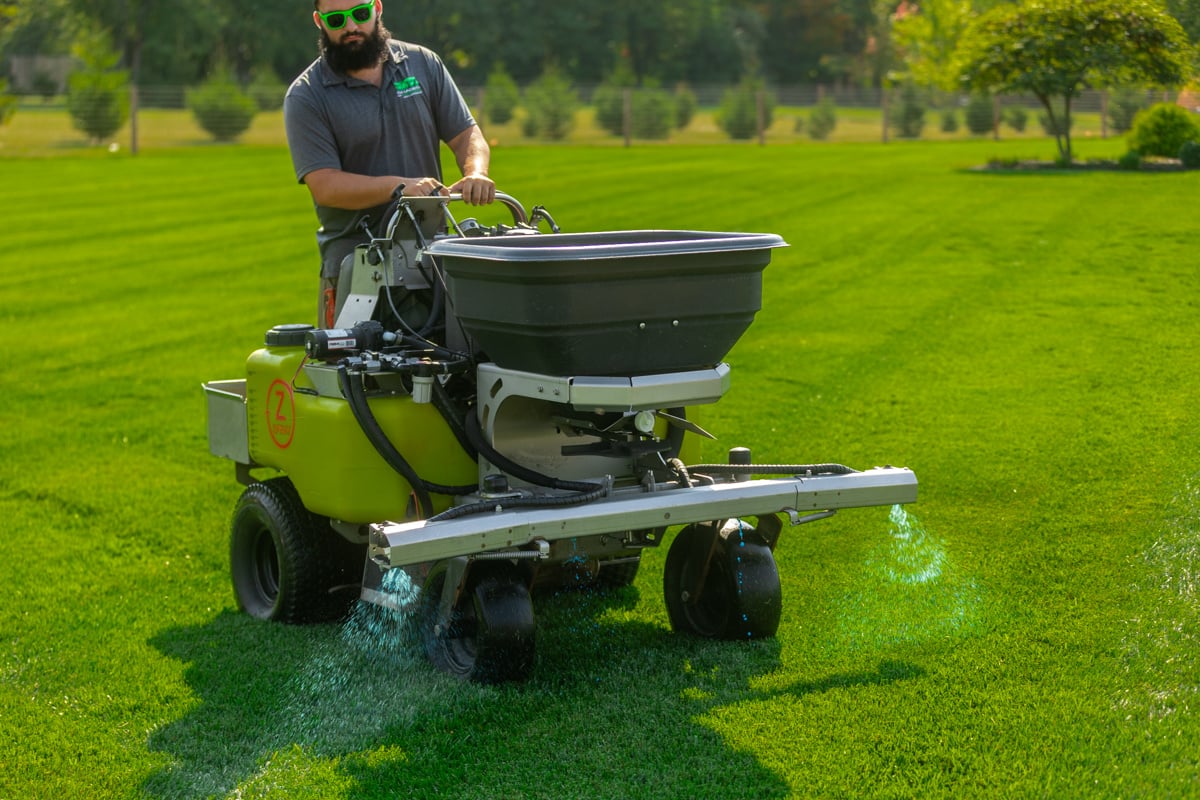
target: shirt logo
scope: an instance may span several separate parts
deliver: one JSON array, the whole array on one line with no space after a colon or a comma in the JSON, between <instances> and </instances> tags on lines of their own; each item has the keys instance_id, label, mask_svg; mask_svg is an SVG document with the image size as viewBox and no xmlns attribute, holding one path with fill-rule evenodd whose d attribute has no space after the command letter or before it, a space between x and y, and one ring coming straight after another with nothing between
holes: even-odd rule
<instances>
[{"instance_id":1,"label":"shirt logo","mask_svg":"<svg viewBox=\"0 0 1200 800\"><path fill-rule=\"evenodd\" d=\"M423 90L416 77L408 77L404 79L393 83L396 92L396 96L400 98L406 98L422 94Z\"/></svg>"}]
</instances>

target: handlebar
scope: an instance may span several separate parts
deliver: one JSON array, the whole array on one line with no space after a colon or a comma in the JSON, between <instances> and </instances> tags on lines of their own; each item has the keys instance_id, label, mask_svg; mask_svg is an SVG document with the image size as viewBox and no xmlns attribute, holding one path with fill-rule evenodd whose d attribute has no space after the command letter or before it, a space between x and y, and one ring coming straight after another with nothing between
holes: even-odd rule
<instances>
[{"instance_id":1,"label":"handlebar","mask_svg":"<svg viewBox=\"0 0 1200 800\"><path fill-rule=\"evenodd\" d=\"M440 210L447 223L461 236L462 232L448 208L449 202L461 202L463 198L460 193L450 195L398 196L393 201L393 207L382 240L392 240L401 218L408 218L412 223L420 244L424 247L424 238L421 233L421 227L416 218L414 210L435 214ZM529 225L529 216L522 204L512 196L498 191L495 196L496 200L507 207L516 225L521 226ZM548 216L542 213L541 217Z\"/></svg>"},{"instance_id":2,"label":"handlebar","mask_svg":"<svg viewBox=\"0 0 1200 800\"><path fill-rule=\"evenodd\" d=\"M496 192L495 199L508 207L516 224L526 224L530 221L528 215L522 204L515 198L505 193L500 192ZM449 202L462 201L462 194L452 194L441 198Z\"/></svg>"}]
</instances>

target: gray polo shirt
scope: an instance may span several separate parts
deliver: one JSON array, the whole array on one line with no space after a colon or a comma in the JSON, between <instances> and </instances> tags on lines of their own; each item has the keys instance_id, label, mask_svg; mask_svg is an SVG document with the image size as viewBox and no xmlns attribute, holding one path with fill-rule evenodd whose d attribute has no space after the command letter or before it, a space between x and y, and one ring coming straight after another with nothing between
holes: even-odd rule
<instances>
[{"instance_id":1,"label":"gray polo shirt","mask_svg":"<svg viewBox=\"0 0 1200 800\"><path fill-rule=\"evenodd\" d=\"M297 179L302 182L308 173L325 167L365 175L433 176L441 180L440 142L449 141L475 123L463 98L438 55L418 45L393 40L389 42L391 58L385 62L381 86L333 72L322 58L312 63L290 86L283 104L285 128ZM358 224L366 216L378 234L386 204L359 212L314 205L321 225L317 233L324 277L336 276L343 257L366 238Z\"/></svg>"}]
</instances>

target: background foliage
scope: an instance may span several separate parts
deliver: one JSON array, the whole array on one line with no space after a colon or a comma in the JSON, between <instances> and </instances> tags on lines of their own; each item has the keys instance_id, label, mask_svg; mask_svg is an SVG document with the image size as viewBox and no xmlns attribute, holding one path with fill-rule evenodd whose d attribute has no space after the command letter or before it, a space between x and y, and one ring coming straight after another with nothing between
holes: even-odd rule
<instances>
[{"instance_id":1,"label":"background foliage","mask_svg":"<svg viewBox=\"0 0 1200 800\"><path fill-rule=\"evenodd\" d=\"M877 87L905 73L924 85L946 84L951 56L972 15L998 4L992 0L928 0L917 5L904 0L666 0L656 3L621 0L600 4L569 0L549 4L526 0L442 0L436 3L406 4L385 2L384 20L397 36L427 44L443 55L462 84L480 86L499 64L521 85L529 84L551 64L575 84L598 84L617 69L627 72L634 84L734 84L748 76L776 84L835 82ZM316 56L316 34L307 4L293 0L259 0L250 6L239 0L43 0L35 2L0 1L0 75L12 55L66 55L79 31L96 23L110 31L138 85L194 86L224 63L242 80L249 80L256 69L267 68L287 82ZM1194 0L1168 0L1167 6L1195 42L1200 34L1200 13Z\"/></svg>"}]
</instances>

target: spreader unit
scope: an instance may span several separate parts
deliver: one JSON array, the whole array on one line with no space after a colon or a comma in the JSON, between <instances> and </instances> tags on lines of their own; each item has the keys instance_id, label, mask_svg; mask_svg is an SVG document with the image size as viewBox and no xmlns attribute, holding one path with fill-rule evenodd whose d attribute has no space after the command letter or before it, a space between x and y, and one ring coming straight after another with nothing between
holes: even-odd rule
<instances>
[{"instance_id":1,"label":"spreader unit","mask_svg":"<svg viewBox=\"0 0 1200 800\"><path fill-rule=\"evenodd\" d=\"M785 528L830 516L840 509L914 502L918 485L911 470L892 466L858 471L836 463L755 464L748 448L733 447L721 463L698 463L702 410L728 391L732 372L724 360L761 308L762 272L784 240L773 234L656 230L562 233L549 213L500 194L513 220L491 225L455 218L449 208L459 197L399 198L378 234L359 247L344 268L335 328L277 325L247 360L244 378L206 383L210 451L235 463L237 477L246 487L234 510L230 541L231 573L239 607L257 618L294 623L337 620L359 600L410 614L421 644L436 667L479 682L524 681L537 661L534 599L540 590L629 585L636 577L643 549L670 541L662 584L671 626L678 632L723 640L771 637L781 621L781 590L773 553Z\"/></svg>"}]
</instances>

